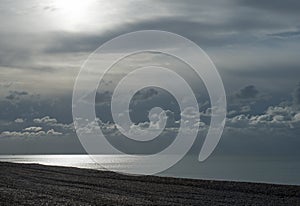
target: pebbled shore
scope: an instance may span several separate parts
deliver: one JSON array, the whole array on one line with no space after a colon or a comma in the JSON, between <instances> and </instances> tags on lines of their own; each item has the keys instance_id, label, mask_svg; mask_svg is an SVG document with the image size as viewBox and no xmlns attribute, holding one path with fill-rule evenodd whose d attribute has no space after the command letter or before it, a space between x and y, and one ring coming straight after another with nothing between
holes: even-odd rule
<instances>
[{"instance_id":1,"label":"pebbled shore","mask_svg":"<svg viewBox=\"0 0 300 206\"><path fill-rule=\"evenodd\" d=\"M220 205L224 206L241 205L260 205L264 206L285 205L300 205L300 186L290 186L266 184L245 183L218 181L209 181L149 176L140 177L122 175L110 172L65 167L47 166L35 164L21 164L0 162L0 205L199 205Z\"/></svg>"}]
</instances>

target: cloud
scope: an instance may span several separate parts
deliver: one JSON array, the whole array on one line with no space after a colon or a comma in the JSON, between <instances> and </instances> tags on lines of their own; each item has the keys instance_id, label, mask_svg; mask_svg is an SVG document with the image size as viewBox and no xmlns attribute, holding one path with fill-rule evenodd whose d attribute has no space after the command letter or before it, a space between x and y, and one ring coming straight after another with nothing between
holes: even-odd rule
<instances>
[{"instance_id":1,"label":"cloud","mask_svg":"<svg viewBox=\"0 0 300 206\"><path fill-rule=\"evenodd\" d=\"M246 106L242 106L240 112L243 113L247 113L251 111L251 106L249 105L244 105Z\"/></svg>"},{"instance_id":2,"label":"cloud","mask_svg":"<svg viewBox=\"0 0 300 206\"><path fill-rule=\"evenodd\" d=\"M9 91L9 95L5 97L6 99L11 100L19 100L20 98L20 97L29 95L29 93L25 91Z\"/></svg>"},{"instance_id":3,"label":"cloud","mask_svg":"<svg viewBox=\"0 0 300 206\"><path fill-rule=\"evenodd\" d=\"M51 129L47 131L47 135L62 135L63 133L55 131L54 129Z\"/></svg>"},{"instance_id":4,"label":"cloud","mask_svg":"<svg viewBox=\"0 0 300 206\"><path fill-rule=\"evenodd\" d=\"M105 91L103 92L97 92L96 95L95 100L90 97L92 95L87 95L85 99L86 101L91 102L95 101L96 104L105 104L110 102L111 101L112 93L109 91Z\"/></svg>"},{"instance_id":5,"label":"cloud","mask_svg":"<svg viewBox=\"0 0 300 206\"><path fill-rule=\"evenodd\" d=\"M294 116L294 120L296 121L300 121L300 112L298 113Z\"/></svg>"},{"instance_id":6,"label":"cloud","mask_svg":"<svg viewBox=\"0 0 300 206\"><path fill-rule=\"evenodd\" d=\"M274 129L278 129L282 128L289 129L299 128L300 127L300 123L299 118L300 111L296 110L292 107L288 106L285 107L281 106L270 106L265 112L265 113L258 115L249 115L241 114L227 119L227 121L226 125L230 127L237 128L245 128L250 129L248 128L268 129L272 128Z\"/></svg>"},{"instance_id":7,"label":"cloud","mask_svg":"<svg viewBox=\"0 0 300 206\"><path fill-rule=\"evenodd\" d=\"M248 99L257 97L257 96L259 92L255 87L254 85L250 85L248 86L247 86L241 89L240 90L235 96L238 98L243 99Z\"/></svg>"},{"instance_id":8,"label":"cloud","mask_svg":"<svg viewBox=\"0 0 300 206\"><path fill-rule=\"evenodd\" d=\"M68 123L72 122L71 101L71 96L69 93L65 93L59 96L55 95L42 96L38 94L34 95L31 94L22 96L18 99L13 101L5 99L5 95L3 95L1 100L1 94L0 97L0 108L6 108L4 109L0 109L0 119L8 121L13 121L18 118L22 118L23 120L27 119L27 122L33 121L33 119L41 119L41 117L49 116L54 117L63 123Z\"/></svg>"},{"instance_id":9,"label":"cloud","mask_svg":"<svg viewBox=\"0 0 300 206\"><path fill-rule=\"evenodd\" d=\"M52 129L51 129L47 131L39 130L37 127L36 130L32 128L26 128L27 130L23 132L17 131L5 131L1 133L0 132L0 137L4 138L19 137L27 138L30 137L36 137L51 136L55 135L56 136L62 135L62 133L61 132L57 132Z\"/></svg>"},{"instance_id":10,"label":"cloud","mask_svg":"<svg viewBox=\"0 0 300 206\"><path fill-rule=\"evenodd\" d=\"M157 95L159 94L157 93L159 93L157 89L151 88L149 89L144 89L139 91L135 94L133 99L136 100L140 100L144 101L149 99Z\"/></svg>"},{"instance_id":11,"label":"cloud","mask_svg":"<svg viewBox=\"0 0 300 206\"><path fill-rule=\"evenodd\" d=\"M13 84L13 82L0 82L0 87L8 88L12 86Z\"/></svg>"},{"instance_id":12,"label":"cloud","mask_svg":"<svg viewBox=\"0 0 300 206\"><path fill-rule=\"evenodd\" d=\"M24 120L21 118L17 118L17 120L16 118L14 122L17 123L24 123Z\"/></svg>"},{"instance_id":13,"label":"cloud","mask_svg":"<svg viewBox=\"0 0 300 206\"><path fill-rule=\"evenodd\" d=\"M244 155L249 155L253 156L257 155L262 156L279 156L281 157L285 155L291 156L292 155L299 155L299 151L298 146L300 142L299 136L300 128L300 110L290 105L280 106L284 104L280 104L275 106L269 106L263 113L255 115L247 114L240 114L227 118L225 127L217 153L221 154Z\"/></svg>"},{"instance_id":14,"label":"cloud","mask_svg":"<svg viewBox=\"0 0 300 206\"><path fill-rule=\"evenodd\" d=\"M40 123L49 124L53 124L57 123L57 120L55 118L51 118L48 116L46 116L42 118L36 118L32 121L35 123Z\"/></svg>"},{"instance_id":15,"label":"cloud","mask_svg":"<svg viewBox=\"0 0 300 206\"><path fill-rule=\"evenodd\" d=\"M269 105L270 107L270 101L271 97L270 94L264 92L260 92L254 85L250 85L243 87L237 91L227 95L228 105L227 111L228 110L227 116L232 117L238 114L251 114L263 112Z\"/></svg>"},{"instance_id":16,"label":"cloud","mask_svg":"<svg viewBox=\"0 0 300 206\"><path fill-rule=\"evenodd\" d=\"M50 116L45 116L41 118L35 118L32 120L28 120L28 118L25 122L23 118L18 118L11 122L6 122L6 125L2 123L1 122L1 126L3 126L0 131L0 137L21 137L25 138L29 137L48 136L59 136L64 135L64 136L72 134L74 135L74 128L73 123L67 124L62 123L57 121L55 118L51 118Z\"/></svg>"},{"instance_id":17,"label":"cloud","mask_svg":"<svg viewBox=\"0 0 300 206\"><path fill-rule=\"evenodd\" d=\"M33 119L33 122L41 126L46 127L51 130L54 129L55 129L65 134L73 133L74 131L74 127L73 123L67 124L62 123L57 121L57 119L49 117L50 116L44 116L46 117L38 118Z\"/></svg>"},{"instance_id":18,"label":"cloud","mask_svg":"<svg viewBox=\"0 0 300 206\"><path fill-rule=\"evenodd\" d=\"M31 126L33 127L28 127L22 130L29 132L37 132L42 130L42 127L37 127Z\"/></svg>"}]
</instances>

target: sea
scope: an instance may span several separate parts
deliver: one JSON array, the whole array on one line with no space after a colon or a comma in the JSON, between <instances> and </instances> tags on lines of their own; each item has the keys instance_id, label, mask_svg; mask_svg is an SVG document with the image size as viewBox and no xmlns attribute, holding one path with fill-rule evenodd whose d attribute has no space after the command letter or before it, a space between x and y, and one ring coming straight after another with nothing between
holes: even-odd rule
<instances>
[{"instance_id":1,"label":"sea","mask_svg":"<svg viewBox=\"0 0 300 206\"><path fill-rule=\"evenodd\" d=\"M268 183L294 185L300 185L300 159L291 157L249 157L245 156L241 157L231 156L213 156L203 162L199 162L197 156L187 155L175 165L166 170L154 175L163 176L211 180L223 180L245 182ZM135 167L138 161L137 157L134 158L123 155L98 155L97 162L96 162L88 155L0 155L0 161L19 163L34 163L46 165L73 167L100 170L108 170L117 171L126 168ZM157 162L157 165L151 165L151 167L159 166L160 162Z\"/></svg>"}]
</instances>

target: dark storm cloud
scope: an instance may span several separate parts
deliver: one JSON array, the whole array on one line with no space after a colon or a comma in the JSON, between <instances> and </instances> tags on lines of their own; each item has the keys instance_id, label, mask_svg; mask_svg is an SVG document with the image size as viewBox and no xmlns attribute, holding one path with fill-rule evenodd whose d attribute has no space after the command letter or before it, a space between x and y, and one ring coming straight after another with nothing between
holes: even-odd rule
<instances>
[{"instance_id":1,"label":"dark storm cloud","mask_svg":"<svg viewBox=\"0 0 300 206\"><path fill-rule=\"evenodd\" d=\"M105 104L110 102L111 101L112 93L109 91L106 91L102 92L97 92L96 94L95 103L98 104ZM89 98L85 99L90 102L95 101L92 99L87 99Z\"/></svg>"},{"instance_id":2,"label":"dark storm cloud","mask_svg":"<svg viewBox=\"0 0 300 206\"><path fill-rule=\"evenodd\" d=\"M159 94L159 93L158 89L151 88L149 89L143 89L139 91L133 96L132 101L136 102L141 101L146 101ZM96 96L95 101L96 104L106 104L110 103L112 96L112 91L104 91L102 92L96 92ZM90 102L94 101L92 98L91 93L84 98L86 100L84 101Z\"/></svg>"},{"instance_id":3,"label":"dark storm cloud","mask_svg":"<svg viewBox=\"0 0 300 206\"><path fill-rule=\"evenodd\" d=\"M281 100L278 100L269 93L259 91L255 85L249 85L241 88L237 91L235 91L231 93L227 93L227 102L228 100L227 109L227 117L231 118L240 115L258 115L264 112L270 105L274 105L278 104ZM282 98L282 95L280 95L280 98Z\"/></svg>"},{"instance_id":4,"label":"dark storm cloud","mask_svg":"<svg viewBox=\"0 0 300 206\"><path fill-rule=\"evenodd\" d=\"M257 96L259 92L255 87L254 85L250 85L248 86L247 86L241 89L240 90L235 96L238 98L245 99L253 98L257 97Z\"/></svg>"},{"instance_id":5,"label":"dark storm cloud","mask_svg":"<svg viewBox=\"0 0 300 206\"><path fill-rule=\"evenodd\" d=\"M90 103L95 102L96 106L105 106L109 105L110 102L112 97L112 92L110 91L104 91L98 92L97 90L95 98L92 93L85 94L85 96L83 96L82 101L84 101L86 103Z\"/></svg>"},{"instance_id":6,"label":"dark storm cloud","mask_svg":"<svg viewBox=\"0 0 300 206\"><path fill-rule=\"evenodd\" d=\"M29 93L25 91L9 91L9 95L5 97L6 99L11 100L16 100L20 99L20 97L29 95Z\"/></svg>"},{"instance_id":7,"label":"dark storm cloud","mask_svg":"<svg viewBox=\"0 0 300 206\"><path fill-rule=\"evenodd\" d=\"M31 119L47 116L55 117L59 122L68 123L72 122L71 104L72 104L71 94L66 94L59 96L55 96L41 97L40 95L36 95L26 94L27 92L17 91L17 93L22 95L16 95L16 92L13 92L12 94L8 95L8 98L13 98L13 100L9 100L6 98L0 99L0 108L2 108L0 111L0 119L6 121L13 121L18 118L26 119L30 120Z\"/></svg>"},{"instance_id":8,"label":"dark storm cloud","mask_svg":"<svg viewBox=\"0 0 300 206\"><path fill-rule=\"evenodd\" d=\"M149 99L157 95L159 94L157 93L159 93L157 89L151 88L149 89L144 89L137 92L134 96L134 100L142 100L144 101Z\"/></svg>"}]
</instances>

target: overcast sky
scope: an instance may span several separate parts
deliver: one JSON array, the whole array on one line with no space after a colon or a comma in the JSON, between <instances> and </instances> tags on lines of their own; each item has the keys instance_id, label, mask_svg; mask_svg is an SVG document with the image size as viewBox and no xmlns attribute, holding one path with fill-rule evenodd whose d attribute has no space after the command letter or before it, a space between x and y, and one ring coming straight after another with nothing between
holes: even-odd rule
<instances>
[{"instance_id":1,"label":"overcast sky","mask_svg":"<svg viewBox=\"0 0 300 206\"><path fill-rule=\"evenodd\" d=\"M300 40L300 2L295 0L282 1L278 0L258 1L254 0L196 1L100 1L89 0L83 1L61 0L22 0L16 1L0 0L0 153L77 153L84 152L74 132L71 108L73 85L80 68L87 56L105 42L118 35L139 30L161 30L173 32L188 38L198 44L212 59L222 77L227 96L228 106L226 125L222 139L215 154L274 155L299 155L300 137ZM171 121L164 133L166 137L160 140L164 143L152 142L151 148L159 151L171 141L176 129L178 117L176 104L172 105L173 99L169 94L159 90L143 90L135 96L133 115L137 127L144 127L148 120L145 112L159 101L166 105L165 109ZM97 94L96 100L100 126L116 145L123 145L107 111L110 92L108 90ZM202 84L197 89L204 94L198 98L201 116L201 133L206 131L209 121L209 103ZM131 144L127 149L136 152L145 151L143 145ZM158 55L149 53L148 57L159 59ZM201 141L197 140L195 151L199 150ZM178 62L177 66L184 70L184 66L180 67ZM111 83L108 78L106 84Z\"/></svg>"}]
</instances>

